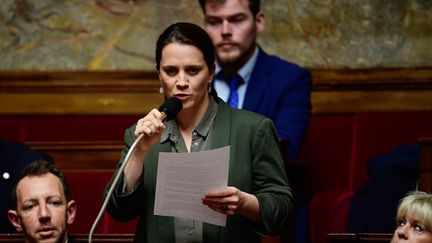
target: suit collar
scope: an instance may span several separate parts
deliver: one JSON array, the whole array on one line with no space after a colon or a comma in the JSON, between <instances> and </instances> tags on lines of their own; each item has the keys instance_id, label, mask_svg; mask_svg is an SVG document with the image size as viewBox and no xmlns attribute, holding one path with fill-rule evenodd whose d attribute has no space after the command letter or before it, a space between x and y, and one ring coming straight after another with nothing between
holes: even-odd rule
<instances>
[{"instance_id":1,"label":"suit collar","mask_svg":"<svg viewBox=\"0 0 432 243\"><path fill-rule=\"evenodd\" d=\"M243 65L237 72L237 74L241 76L244 82L244 83L248 83L258 59L259 47L257 46L253 54L246 64ZM222 70L218 61L216 59L216 67L215 71L216 77L215 75L216 80L220 81L221 80L225 80L224 76L224 72Z\"/></svg>"}]
</instances>

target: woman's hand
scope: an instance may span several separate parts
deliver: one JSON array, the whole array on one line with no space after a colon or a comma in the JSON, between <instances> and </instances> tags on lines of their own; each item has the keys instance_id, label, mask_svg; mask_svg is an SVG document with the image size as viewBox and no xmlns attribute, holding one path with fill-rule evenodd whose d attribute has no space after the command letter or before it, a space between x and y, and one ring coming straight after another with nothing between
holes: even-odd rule
<instances>
[{"instance_id":1,"label":"woman's hand","mask_svg":"<svg viewBox=\"0 0 432 243\"><path fill-rule=\"evenodd\" d=\"M228 215L233 215L236 213L240 213L254 222L259 222L261 218L260 214L259 203L257 199L254 195L244 192L234 187L228 187L223 189L213 190L206 193L202 199L203 204L207 205L207 206L215 211Z\"/></svg>"},{"instance_id":2,"label":"woman's hand","mask_svg":"<svg viewBox=\"0 0 432 243\"><path fill-rule=\"evenodd\" d=\"M139 119L136 126L134 135L136 139L140 134L144 134L144 136L137 147L142 151L148 151L159 139L161 135L165 128L164 124L162 120L162 115L157 109L153 109L143 118Z\"/></svg>"},{"instance_id":3,"label":"woman's hand","mask_svg":"<svg viewBox=\"0 0 432 243\"><path fill-rule=\"evenodd\" d=\"M223 189L215 190L207 192L202 199L203 204L207 205L210 208L218 212L228 215L232 215L236 213L239 209L241 202L240 196L239 195L241 191L234 187L228 187Z\"/></svg>"},{"instance_id":4,"label":"woman's hand","mask_svg":"<svg viewBox=\"0 0 432 243\"><path fill-rule=\"evenodd\" d=\"M143 171L144 164L143 164L147 153L153 145L157 143L161 135L165 128L164 124L162 120L162 115L157 109L153 109L143 118L138 120L134 133L135 139L142 134L144 134L144 137L140 141L136 148L133 152L129 160L129 162L125 167L124 171L126 183L126 192L131 191L139 181L139 179Z\"/></svg>"}]
</instances>

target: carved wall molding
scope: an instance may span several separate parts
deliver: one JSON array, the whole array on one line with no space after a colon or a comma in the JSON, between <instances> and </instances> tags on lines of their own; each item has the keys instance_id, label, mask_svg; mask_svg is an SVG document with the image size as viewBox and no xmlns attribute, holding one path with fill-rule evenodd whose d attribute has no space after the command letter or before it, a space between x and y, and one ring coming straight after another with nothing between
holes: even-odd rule
<instances>
[{"instance_id":1,"label":"carved wall molding","mask_svg":"<svg viewBox=\"0 0 432 243\"><path fill-rule=\"evenodd\" d=\"M90 171L94 172L99 171L101 172L106 171L114 171L120 158L120 155L124 145L122 140L118 141L49 141L27 142L26 144L33 150L40 151L49 154L60 168L65 171L69 172Z\"/></svg>"},{"instance_id":2,"label":"carved wall molding","mask_svg":"<svg viewBox=\"0 0 432 243\"><path fill-rule=\"evenodd\" d=\"M163 101L163 97L158 93L159 81L156 73L129 71L107 71L99 72L84 71L80 72L0 72L0 103L5 105L0 106L0 114L4 115L13 114L52 114L56 115L71 114L135 114L144 112L156 107ZM312 97L313 113L343 113L385 111L432 111L432 67L416 68L349 69L312 69L311 72L314 79Z\"/></svg>"}]
</instances>

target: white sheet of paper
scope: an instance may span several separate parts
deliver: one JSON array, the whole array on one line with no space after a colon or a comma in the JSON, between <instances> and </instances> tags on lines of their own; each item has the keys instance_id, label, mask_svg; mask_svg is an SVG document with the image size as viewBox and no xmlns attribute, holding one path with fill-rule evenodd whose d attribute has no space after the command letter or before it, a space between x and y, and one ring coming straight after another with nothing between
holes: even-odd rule
<instances>
[{"instance_id":1,"label":"white sheet of paper","mask_svg":"<svg viewBox=\"0 0 432 243\"><path fill-rule=\"evenodd\" d=\"M171 216L192 219L221 226L225 226L226 222L226 215L214 211L207 206L203 204L201 199L207 191L214 189L227 187L229 164L230 145L225 147L207 151L188 153L170 153L160 152L157 173L154 215Z\"/></svg>"}]
</instances>

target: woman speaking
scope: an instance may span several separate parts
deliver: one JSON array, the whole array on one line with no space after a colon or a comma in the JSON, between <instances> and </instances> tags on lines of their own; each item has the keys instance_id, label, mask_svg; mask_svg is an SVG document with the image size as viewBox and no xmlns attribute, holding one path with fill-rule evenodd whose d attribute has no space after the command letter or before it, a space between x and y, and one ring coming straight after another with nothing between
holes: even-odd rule
<instances>
[{"instance_id":1,"label":"woman speaking","mask_svg":"<svg viewBox=\"0 0 432 243\"><path fill-rule=\"evenodd\" d=\"M113 218L120 221L125 221L140 217L136 230L135 241L152 243L161 242L168 243L179 242L248 242L260 242L263 235L277 234L283 229L287 222L293 207L293 197L287 180L281 155L279 150L277 133L271 120L255 113L231 108L219 98L212 88L212 82L215 68L214 47L211 40L205 31L198 26L190 23L176 23L165 29L157 41L155 59L160 81L160 92L167 99L175 97L181 101L183 108L172 121L163 122L163 115L158 109L153 109L125 132L125 147L122 153L122 161L136 138L143 134L145 135L131 155L129 162L123 170L120 182L109 200L108 211ZM190 153L220 148L230 145L230 154L228 184L226 188L209 191L202 196L202 203L217 212L228 216L226 226L218 226L190 219L154 215L155 188L159 152Z\"/></svg>"}]
</instances>

